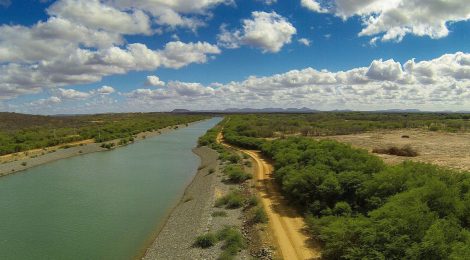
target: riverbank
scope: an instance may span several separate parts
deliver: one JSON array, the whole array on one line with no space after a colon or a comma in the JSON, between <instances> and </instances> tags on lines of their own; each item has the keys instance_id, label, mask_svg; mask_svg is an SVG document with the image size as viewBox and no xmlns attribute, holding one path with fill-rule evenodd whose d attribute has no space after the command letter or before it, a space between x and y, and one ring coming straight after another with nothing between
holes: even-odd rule
<instances>
[{"instance_id":1,"label":"riverbank","mask_svg":"<svg viewBox=\"0 0 470 260\"><path fill-rule=\"evenodd\" d=\"M240 231L246 242L246 247L239 251L235 259L251 259L255 257L259 259L277 259L273 246L274 241L268 235L267 223L253 223L250 205L230 209L215 207L216 200L236 190L240 191L246 200L253 196L255 192L254 188L256 180L252 179L240 184L232 184L227 181L227 177L223 172L227 163L219 160L219 153L207 147L198 147L192 151L201 158L201 164L193 180L188 186L179 202L169 214L164 223L160 226L152 243L141 257L146 260L155 259L218 259L224 250L222 242L209 248L201 248L193 246L197 237L204 234L217 232L228 226L233 227ZM245 171L253 173L254 169L251 165L251 158L243 159Z\"/></svg>"},{"instance_id":2,"label":"riverbank","mask_svg":"<svg viewBox=\"0 0 470 260\"><path fill-rule=\"evenodd\" d=\"M102 143L95 143L85 140L87 141L68 144L63 144L59 146L41 149L36 149L34 153L26 151L12 155L8 155L0 157L0 177L6 176L15 173L55 161L81 155L97 152L108 151L108 149L101 147ZM142 140L153 137L181 128L188 126L201 121L198 121L187 124L182 124L174 126L170 126L151 132L144 132L137 134L134 142L142 141ZM115 149L121 147L119 145L120 139L104 142L107 143L112 143L115 145ZM42 151L39 153L36 151Z\"/></svg>"},{"instance_id":3,"label":"riverbank","mask_svg":"<svg viewBox=\"0 0 470 260\"><path fill-rule=\"evenodd\" d=\"M161 226L153 243L146 251L143 259L196 259L200 257L200 252L194 252L198 250L191 247L199 233L200 234L206 232L212 219L210 212L215 200L215 194L214 192L217 180L216 177L221 174L218 165L218 153L211 149L206 147L193 148L193 152L200 157L201 161L198 171L191 183L187 187L179 203L173 209L162 226Z\"/></svg>"}]
</instances>

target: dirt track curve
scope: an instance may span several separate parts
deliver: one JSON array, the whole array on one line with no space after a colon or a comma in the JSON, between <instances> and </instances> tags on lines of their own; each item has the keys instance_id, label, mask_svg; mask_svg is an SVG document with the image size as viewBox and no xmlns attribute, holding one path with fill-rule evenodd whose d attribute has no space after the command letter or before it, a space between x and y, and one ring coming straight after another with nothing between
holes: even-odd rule
<instances>
[{"instance_id":1,"label":"dirt track curve","mask_svg":"<svg viewBox=\"0 0 470 260\"><path fill-rule=\"evenodd\" d=\"M253 158L255 165L257 189L261 198L262 203L268 216L270 229L277 242L277 246L283 258L287 260L306 259L319 259L321 254L318 246L313 243L305 233L305 222L302 216L293 208L288 206L288 202L283 198L275 184L272 175L273 169L272 165L266 162L258 151L239 149L229 145L223 142L223 137L220 132L217 138L217 142L229 147L239 150Z\"/></svg>"}]
</instances>

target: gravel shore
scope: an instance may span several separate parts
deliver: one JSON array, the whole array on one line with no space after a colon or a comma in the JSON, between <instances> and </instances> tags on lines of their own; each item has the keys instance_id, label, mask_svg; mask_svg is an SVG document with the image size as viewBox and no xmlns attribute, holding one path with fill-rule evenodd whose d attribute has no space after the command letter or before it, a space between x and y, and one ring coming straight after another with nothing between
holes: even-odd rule
<instances>
[{"instance_id":1,"label":"gravel shore","mask_svg":"<svg viewBox=\"0 0 470 260\"><path fill-rule=\"evenodd\" d=\"M217 259L222 252L221 243L208 249L204 249L193 247L196 237L207 232L215 232L227 226L235 226L241 229L244 223L242 212L243 208L235 209L214 208L214 203L217 198L227 193L237 186L224 183L224 177L221 171L222 169L217 152L207 147L200 147L193 150L201 159L201 164L197 173L192 182L187 188L184 195L178 205L174 208L152 244L147 250L143 259L169 259ZM247 250L243 250L237 255L236 259L250 259ZM228 214L224 217L213 217L212 213L216 211L223 211Z\"/></svg>"},{"instance_id":2,"label":"gravel shore","mask_svg":"<svg viewBox=\"0 0 470 260\"><path fill-rule=\"evenodd\" d=\"M32 156L27 156L28 152L19 153L17 157L13 157L8 160L0 160L0 177L8 175L34 167L58 160L95 152L107 151L107 149L100 147L102 143L88 143L82 145L66 148L48 148L43 150L44 152L38 155ZM175 126L170 126L156 131L139 133L135 139L135 141L139 141L165 133L169 132L175 129ZM105 142L106 143L114 143L116 146L119 142L119 139ZM178 128L187 127L183 124L178 126ZM66 144L60 145L64 147L67 145ZM187 125L193 124L191 123Z\"/></svg>"}]
</instances>

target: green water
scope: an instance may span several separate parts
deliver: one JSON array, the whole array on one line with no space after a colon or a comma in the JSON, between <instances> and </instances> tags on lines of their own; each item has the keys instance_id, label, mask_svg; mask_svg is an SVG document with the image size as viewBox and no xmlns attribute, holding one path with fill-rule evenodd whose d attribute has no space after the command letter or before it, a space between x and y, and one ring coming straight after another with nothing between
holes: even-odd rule
<instances>
[{"instance_id":1,"label":"green water","mask_svg":"<svg viewBox=\"0 0 470 260\"><path fill-rule=\"evenodd\" d=\"M196 145L197 139L221 119L215 118L210 120L194 124L188 127L155 137L109 152L95 153L62 160L31 169L17 174L0 178L0 259L130 259L137 256L149 240L153 232L180 197L196 172L200 160L191 150Z\"/></svg>"}]
</instances>

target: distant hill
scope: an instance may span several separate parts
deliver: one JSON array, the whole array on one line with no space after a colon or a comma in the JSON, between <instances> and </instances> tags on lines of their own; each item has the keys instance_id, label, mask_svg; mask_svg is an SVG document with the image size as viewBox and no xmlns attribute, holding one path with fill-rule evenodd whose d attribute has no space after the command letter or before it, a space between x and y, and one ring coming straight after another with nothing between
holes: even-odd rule
<instances>
[{"instance_id":1,"label":"distant hill","mask_svg":"<svg viewBox=\"0 0 470 260\"><path fill-rule=\"evenodd\" d=\"M175 109L170 112L172 113L190 113L191 111L187 109Z\"/></svg>"}]
</instances>

